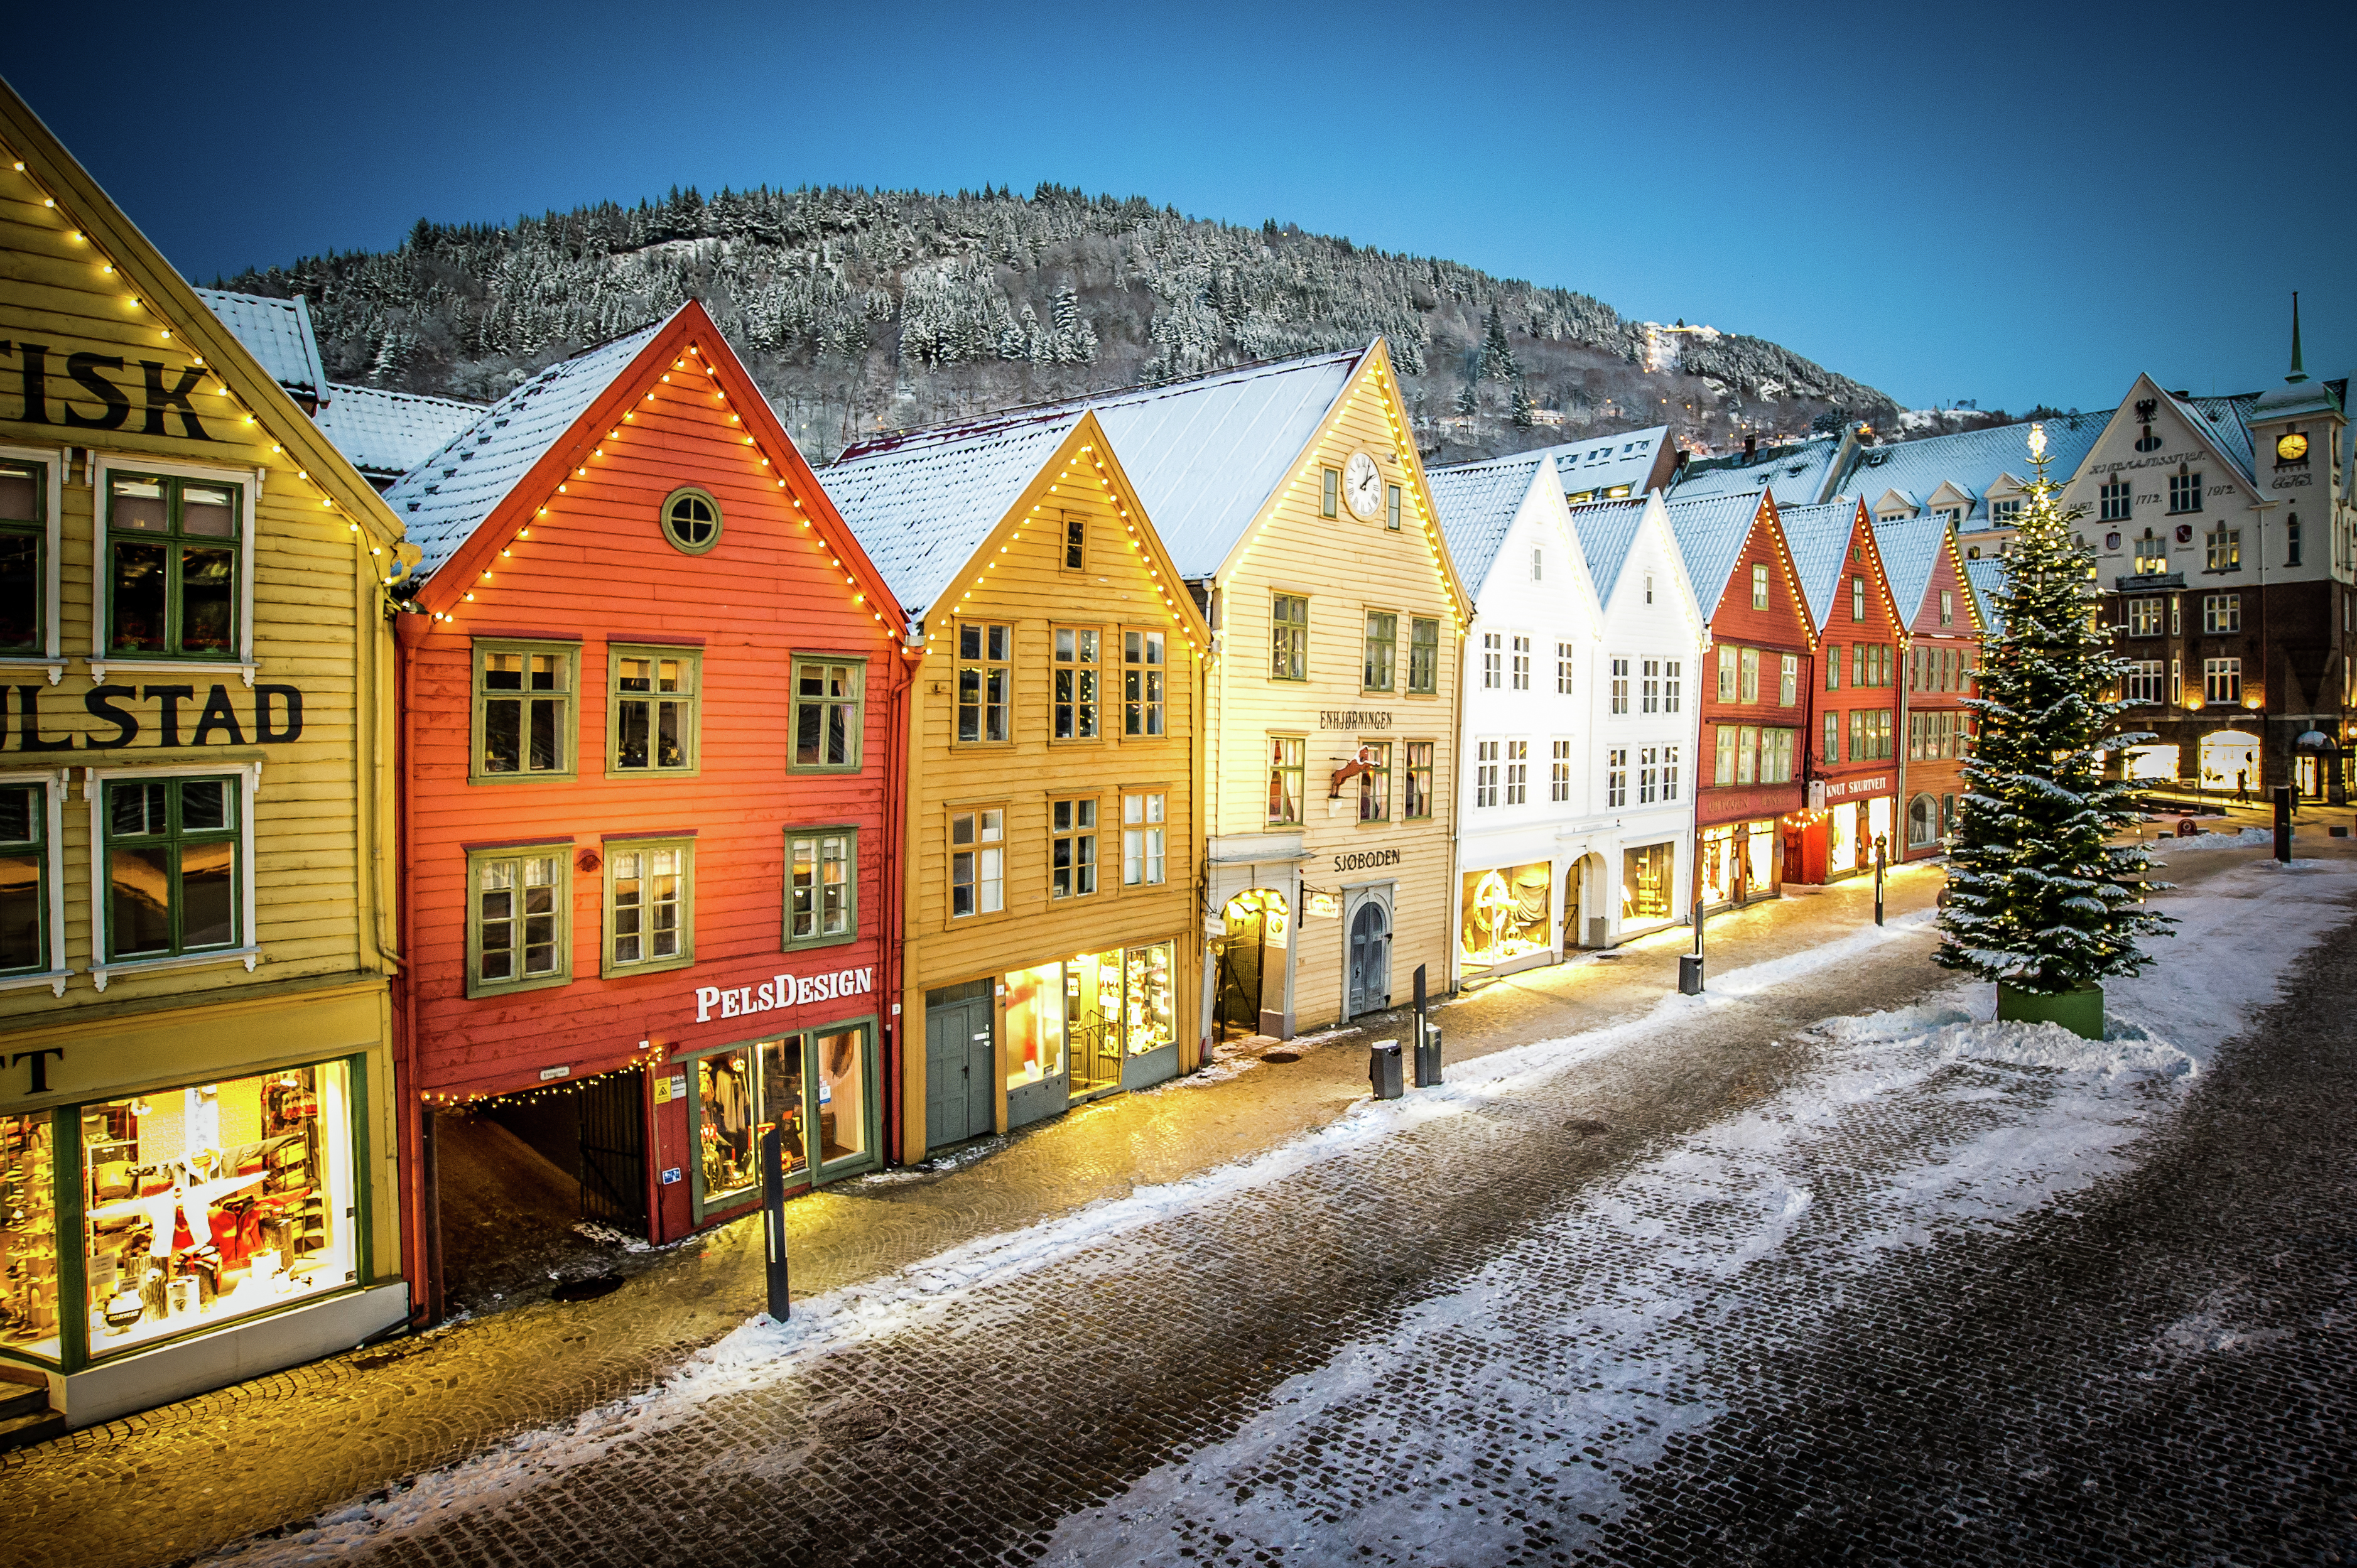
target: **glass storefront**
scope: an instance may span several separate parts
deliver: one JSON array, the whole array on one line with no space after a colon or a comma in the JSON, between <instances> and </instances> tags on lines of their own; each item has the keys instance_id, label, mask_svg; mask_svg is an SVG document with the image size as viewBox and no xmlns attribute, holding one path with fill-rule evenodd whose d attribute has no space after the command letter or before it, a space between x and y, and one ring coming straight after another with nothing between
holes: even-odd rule
<instances>
[{"instance_id":1,"label":"glass storefront","mask_svg":"<svg viewBox=\"0 0 2357 1568\"><path fill-rule=\"evenodd\" d=\"M1674 870L1674 846L1670 842L1625 850L1622 897L1622 918L1624 924L1647 923L1669 918L1673 912L1672 877Z\"/></svg>"},{"instance_id":2,"label":"glass storefront","mask_svg":"<svg viewBox=\"0 0 2357 1568\"><path fill-rule=\"evenodd\" d=\"M1552 951L1550 941L1553 882L1551 861L1507 868L1462 874L1459 946L1462 961L1469 967L1491 967L1534 953Z\"/></svg>"},{"instance_id":3,"label":"glass storefront","mask_svg":"<svg viewBox=\"0 0 2357 1568\"><path fill-rule=\"evenodd\" d=\"M1173 1046L1176 1040L1176 944L1167 941L1073 956L1070 960L1011 972L1004 977L1006 1082L1009 1093L1063 1078L1070 1094L1078 1099L1122 1086L1131 1060Z\"/></svg>"},{"instance_id":4,"label":"glass storefront","mask_svg":"<svg viewBox=\"0 0 2357 1568\"><path fill-rule=\"evenodd\" d=\"M1827 815L1827 872L1830 876L1855 871L1859 866L1858 803L1844 802L1831 807Z\"/></svg>"},{"instance_id":5,"label":"glass storefront","mask_svg":"<svg viewBox=\"0 0 2357 1568\"><path fill-rule=\"evenodd\" d=\"M1720 824L1700 830L1699 847L1702 888L1706 905L1738 903L1773 895L1777 886L1779 832L1773 818L1747 822Z\"/></svg>"},{"instance_id":6,"label":"glass storefront","mask_svg":"<svg viewBox=\"0 0 2357 1568\"><path fill-rule=\"evenodd\" d=\"M347 1066L333 1063L141 1095L79 1108L84 1279L93 1359L279 1307L358 1280L353 1126ZM55 1340L24 1348L54 1355Z\"/></svg>"},{"instance_id":7,"label":"glass storefront","mask_svg":"<svg viewBox=\"0 0 2357 1568\"><path fill-rule=\"evenodd\" d=\"M698 1218L756 1200L759 1187L759 1137L773 1127L780 1131L780 1155L788 1186L812 1181L812 1141L815 1133L818 1180L870 1167L877 1144L875 1073L869 1025L862 1024L842 1028L801 1032L708 1053L693 1061L698 1157L695 1198Z\"/></svg>"},{"instance_id":8,"label":"glass storefront","mask_svg":"<svg viewBox=\"0 0 2357 1568\"><path fill-rule=\"evenodd\" d=\"M59 1349L59 1259L52 1114L44 1112L0 1117L0 1346L55 1359Z\"/></svg>"}]
</instances>

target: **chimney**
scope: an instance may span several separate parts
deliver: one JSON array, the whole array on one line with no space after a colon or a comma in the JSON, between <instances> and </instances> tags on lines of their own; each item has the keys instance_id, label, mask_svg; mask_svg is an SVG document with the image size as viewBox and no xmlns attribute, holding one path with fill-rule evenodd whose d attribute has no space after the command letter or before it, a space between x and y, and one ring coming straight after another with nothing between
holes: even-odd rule
<instances>
[{"instance_id":1,"label":"chimney","mask_svg":"<svg viewBox=\"0 0 2357 1568\"><path fill-rule=\"evenodd\" d=\"M1745 440L1743 457L1745 465L1749 465L1756 461L1758 442L1756 433L1747 433Z\"/></svg>"},{"instance_id":2,"label":"chimney","mask_svg":"<svg viewBox=\"0 0 2357 1568\"><path fill-rule=\"evenodd\" d=\"M1690 453L1681 446L1674 448L1674 473L1682 472L1690 458Z\"/></svg>"}]
</instances>

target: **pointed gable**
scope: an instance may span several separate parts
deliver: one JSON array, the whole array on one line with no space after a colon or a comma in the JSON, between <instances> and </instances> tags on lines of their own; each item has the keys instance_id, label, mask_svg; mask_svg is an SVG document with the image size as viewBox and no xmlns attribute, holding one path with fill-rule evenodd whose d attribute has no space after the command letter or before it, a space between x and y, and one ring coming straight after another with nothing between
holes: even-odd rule
<instances>
[{"instance_id":1,"label":"pointed gable","mask_svg":"<svg viewBox=\"0 0 2357 1568\"><path fill-rule=\"evenodd\" d=\"M1571 509L1573 526L1587 560L1600 602L1610 604L1620 576L1631 554L1648 510L1649 500L1632 499L1585 503Z\"/></svg>"},{"instance_id":2,"label":"pointed gable","mask_svg":"<svg viewBox=\"0 0 2357 1568\"><path fill-rule=\"evenodd\" d=\"M328 401L328 388L306 301L299 295L285 299L199 287L193 291L253 354L264 370L299 403L313 408Z\"/></svg>"},{"instance_id":3,"label":"pointed gable","mask_svg":"<svg viewBox=\"0 0 2357 1568\"><path fill-rule=\"evenodd\" d=\"M1448 548L1459 572L1479 595L1547 456L1542 451L1428 471L1427 479Z\"/></svg>"},{"instance_id":4,"label":"pointed gable","mask_svg":"<svg viewBox=\"0 0 2357 1568\"><path fill-rule=\"evenodd\" d=\"M1754 527L1771 505L1760 491L1741 491L1693 498L1673 496L1665 509L1698 602L1707 621L1715 616Z\"/></svg>"},{"instance_id":5,"label":"pointed gable","mask_svg":"<svg viewBox=\"0 0 2357 1568\"><path fill-rule=\"evenodd\" d=\"M1873 525L1857 498L1843 497L1819 506L1779 509L1778 517L1813 618L1820 629L1830 625L1843 578L1852 571L1851 550L1853 543L1862 546L1863 564L1898 629L1905 631L1909 618L1900 610L1881 563ZM1898 526L1943 526L1941 519L1928 518L1904 521Z\"/></svg>"}]
</instances>

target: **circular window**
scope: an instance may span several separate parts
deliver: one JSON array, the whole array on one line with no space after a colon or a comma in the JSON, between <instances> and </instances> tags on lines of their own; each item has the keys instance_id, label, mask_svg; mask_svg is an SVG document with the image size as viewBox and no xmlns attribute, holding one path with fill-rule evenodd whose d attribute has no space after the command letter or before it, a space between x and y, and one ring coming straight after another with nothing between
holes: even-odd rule
<instances>
[{"instance_id":1,"label":"circular window","mask_svg":"<svg viewBox=\"0 0 2357 1568\"><path fill-rule=\"evenodd\" d=\"M677 549L691 554L701 554L712 549L720 538L723 525L718 502L707 492L699 489L683 488L667 498L662 508L662 525L666 539Z\"/></svg>"}]
</instances>

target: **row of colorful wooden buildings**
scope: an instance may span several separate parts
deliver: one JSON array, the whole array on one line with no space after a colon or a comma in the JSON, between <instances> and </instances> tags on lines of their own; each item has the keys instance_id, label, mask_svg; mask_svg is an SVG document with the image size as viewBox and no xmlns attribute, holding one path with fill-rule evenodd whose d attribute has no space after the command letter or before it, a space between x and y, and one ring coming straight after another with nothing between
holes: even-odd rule
<instances>
[{"instance_id":1,"label":"row of colorful wooden buildings","mask_svg":"<svg viewBox=\"0 0 2357 1568\"><path fill-rule=\"evenodd\" d=\"M1935 849L1953 809L1979 607L1945 527L1882 526L1854 499L1781 509L1770 495L1664 501L1665 430L1426 473L1383 344L871 439L814 474L700 306L552 364L488 408L331 383L301 303L190 289L13 94L0 91L0 664L7 668L0 801L0 1377L35 1378L77 1425L328 1352L438 1314L441 1139L495 1116L568 1168L590 1216L664 1241L752 1208L759 1133L779 1129L797 1190L860 1175L1192 1070L1222 1037L1286 1036L1392 1007L1420 967L1437 990L1674 925L1704 905L1736 904Z\"/></svg>"}]
</instances>

